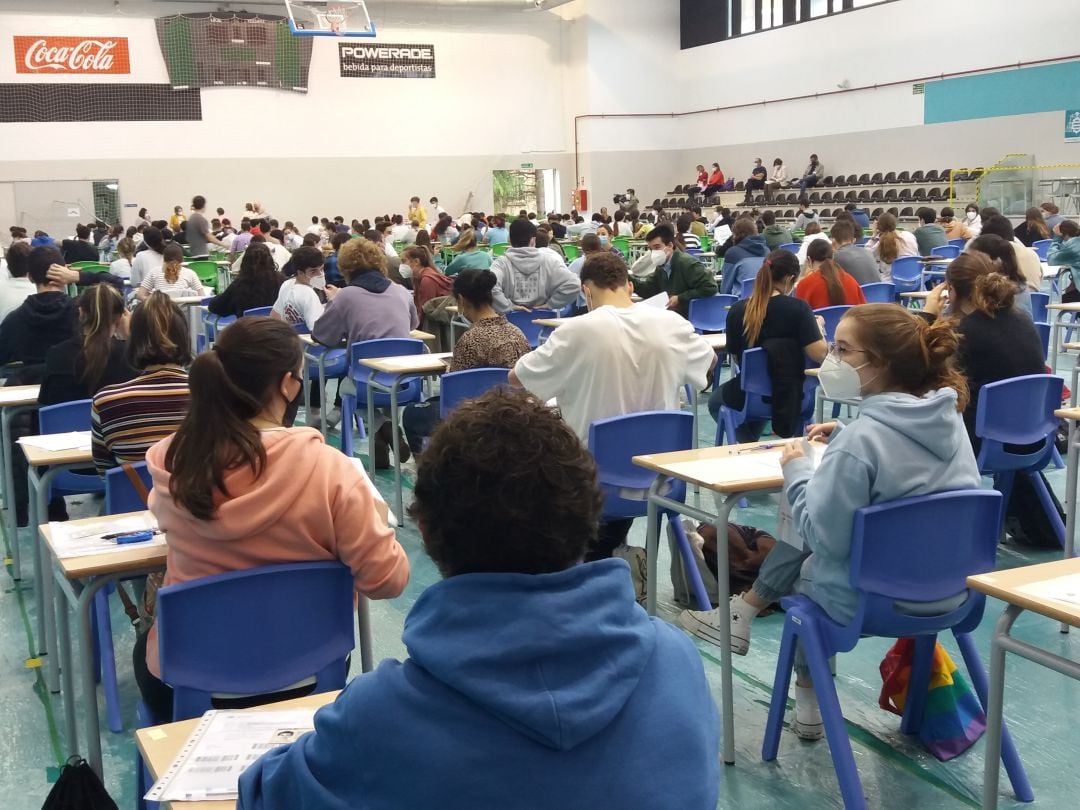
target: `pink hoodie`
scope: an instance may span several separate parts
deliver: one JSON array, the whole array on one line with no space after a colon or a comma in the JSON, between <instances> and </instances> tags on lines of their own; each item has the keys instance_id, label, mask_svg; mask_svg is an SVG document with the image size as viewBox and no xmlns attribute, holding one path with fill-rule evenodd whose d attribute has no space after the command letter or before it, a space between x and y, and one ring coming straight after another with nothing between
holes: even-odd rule
<instances>
[{"instance_id":1,"label":"pink hoodie","mask_svg":"<svg viewBox=\"0 0 1080 810\"><path fill-rule=\"evenodd\" d=\"M152 446L145 457L154 482L148 506L168 538L166 586L224 572L290 562L340 560L352 570L357 591L371 598L392 598L403 592L411 571L406 554L377 512L375 499L353 464L339 451L326 445L320 433L310 427L262 432L268 462L257 479L247 466L229 471L224 478L230 497L216 496L216 517L210 521L198 520L169 495L170 475L164 464L171 437ZM154 675L160 677L155 624L150 630L147 646L147 666Z\"/></svg>"}]
</instances>

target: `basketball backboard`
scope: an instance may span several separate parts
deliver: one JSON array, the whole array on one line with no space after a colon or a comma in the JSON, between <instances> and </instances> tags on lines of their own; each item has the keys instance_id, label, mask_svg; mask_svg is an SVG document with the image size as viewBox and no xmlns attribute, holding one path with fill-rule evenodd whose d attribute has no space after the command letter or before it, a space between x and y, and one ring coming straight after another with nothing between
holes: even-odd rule
<instances>
[{"instance_id":1,"label":"basketball backboard","mask_svg":"<svg viewBox=\"0 0 1080 810\"><path fill-rule=\"evenodd\" d=\"M298 36L376 37L376 31L363 0L284 0L288 13L291 33Z\"/></svg>"}]
</instances>

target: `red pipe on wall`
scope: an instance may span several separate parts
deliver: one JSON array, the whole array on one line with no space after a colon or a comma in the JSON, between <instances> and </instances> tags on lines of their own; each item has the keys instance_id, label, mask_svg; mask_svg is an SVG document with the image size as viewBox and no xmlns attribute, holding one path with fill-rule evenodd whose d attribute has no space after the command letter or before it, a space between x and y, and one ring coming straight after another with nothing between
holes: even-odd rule
<instances>
[{"instance_id":1,"label":"red pipe on wall","mask_svg":"<svg viewBox=\"0 0 1080 810\"><path fill-rule=\"evenodd\" d=\"M574 121L575 156L575 189L581 185L579 122L588 119L601 119L676 118L801 100L815 99L838 95L930 81L1019 68L1080 59L1080 54L1017 62L1013 64L1001 65L964 70L861 86L800 95L683 112L657 113L588 114L575 116Z\"/></svg>"}]
</instances>

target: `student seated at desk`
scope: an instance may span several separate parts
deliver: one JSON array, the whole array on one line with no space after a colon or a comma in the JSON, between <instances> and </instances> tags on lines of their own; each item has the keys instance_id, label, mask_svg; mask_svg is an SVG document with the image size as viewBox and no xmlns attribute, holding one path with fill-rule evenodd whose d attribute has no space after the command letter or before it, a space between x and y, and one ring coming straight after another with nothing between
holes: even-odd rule
<instances>
[{"instance_id":1,"label":"student seated at desk","mask_svg":"<svg viewBox=\"0 0 1080 810\"><path fill-rule=\"evenodd\" d=\"M385 338L409 338L411 330L418 328L419 319L412 295L404 286L391 282L387 275L387 256L373 243L364 239L353 239L344 244L338 254L338 266L348 283L327 304L322 315L312 329L312 338L322 345L331 347L348 346L361 341ZM375 431L375 469L389 469L389 454L393 439L392 427L386 414L380 409L378 415L381 424L367 428ZM408 460L411 452L403 434L400 443L403 462Z\"/></svg>"},{"instance_id":2,"label":"student seated at desk","mask_svg":"<svg viewBox=\"0 0 1080 810\"><path fill-rule=\"evenodd\" d=\"M810 596L834 620L843 624L853 619L858 597L850 582L852 528L854 511L869 505L949 490L980 488L981 479L961 416L967 402L967 385L955 362L960 341L948 322L930 324L912 312L894 304L868 304L851 309L839 322L832 351L821 367L820 383L828 396L840 399L863 397L858 417L846 427L834 422L811 427L809 439L829 442L816 471L798 441L786 445L781 458L785 493L792 508L794 527L805 548L779 541L764 562L752 589L731 599L731 652L745 656L750 646L751 620L767 606L794 591ZM805 663L797 659L796 712L792 730L802 739L815 740L823 735L821 716ZM719 644L719 611L683 611L678 623L700 637Z\"/></svg>"},{"instance_id":3,"label":"student seated at desk","mask_svg":"<svg viewBox=\"0 0 1080 810\"><path fill-rule=\"evenodd\" d=\"M831 306L846 305L852 306L866 303L864 295L858 282L835 262L831 240L827 239L810 241L807 249L806 274L798 283L795 289L795 296L807 302L812 309L819 309Z\"/></svg>"},{"instance_id":4,"label":"student seated at desk","mask_svg":"<svg viewBox=\"0 0 1080 810\"><path fill-rule=\"evenodd\" d=\"M136 297L143 302L155 291L164 293L171 298L191 297L203 297L203 287L196 273L188 267L183 266L184 257L182 248L177 243L171 243L165 247L163 256L164 260L161 267L152 269L145 274L140 285L136 290Z\"/></svg>"},{"instance_id":5,"label":"student seated at desk","mask_svg":"<svg viewBox=\"0 0 1080 810\"><path fill-rule=\"evenodd\" d=\"M214 351L201 353L190 368L191 405L176 433L150 448L146 459L154 483L148 506L169 539L165 586L225 572L288 562L339 560L351 568L357 592L373 599L394 598L402 592L409 578L409 562L369 487L351 461L326 443L316 429L291 427L301 395L302 344L293 329L279 320L255 317L242 319L222 332ZM159 718L172 717L172 690L160 680L156 627L136 641L132 660L142 696Z\"/></svg>"},{"instance_id":6,"label":"student seated at desk","mask_svg":"<svg viewBox=\"0 0 1080 810\"><path fill-rule=\"evenodd\" d=\"M975 434L976 417L979 395L984 385L1013 377L1045 373L1045 361L1042 341L1030 317L1015 305L1019 280L1000 274L987 256L974 247L951 262L946 272L946 280L933 291L924 304L924 317L933 320L946 313L942 293L947 290L950 321L961 338L957 361L966 378L969 395L963 417L972 446L978 453L980 441ZM984 234L974 241L996 238Z\"/></svg>"},{"instance_id":7,"label":"student seated at desk","mask_svg":"<svg viewBox=\"0 0 1080 810\"><path fill-rule=\"evenodd\" d=\"M266 754L240 777L238 807L242 810L313 807L444 808L448 810L527 807L536 810L592 806L642 810L669 807L714 808L719 790L719 720L696 649L671 626L636 606L623 560L580 563L594 536L601 505L594 462L567 424L535 398L521 392L494 391L462 405L438 428L420 461L411 513L419 526L425 549L444 578L421 594L406 620L403 640L410 655L404 662L389 660L351 682L333 704L316 713L315 732Z\"/></svg>"},{"instance_id":8,"label":"student seated at desk","mask_svg":"<svg viewBox=\"0 0 1080 810\"><path fill-rule=\"evenodd\" d=\"M52 280L48 275L54 266L63 269L61 253L53 246L39 246L31 249L26 259L27 273L37 292L25 298L22 303L8 314L0 324L0 364L22 362L24 367L13 384L31 384L39 382L46 354L49 348L72 337L77 318L75 303L68 295L64 283Z\"/></svg>"},{"instance_id":9,"label":"student seated at desk","mask_svg":"<svg viewBox=\"0 0 1080 810\"><path fill-rule=\"evenodd\" d=\"M667 224L658 226L649 232L646 237L649 251L636 261L630 271L633 278L635 291L644 299L662 293L668 295L667 308L688 318L690 300L711 297L717 293L717 285L714 277L696 257L677 249L675 230Z\"/></svg>"},{"instance_id":10,"label":"student seated at desk","mask_svg":"<svg viewBox=\"0 0 1080 810\"><path fill-rule=\"evenodd\" d=\"M790 295L800 271L797 257L784 249L769 254L757 275L751 298L737 301L729 311L726 319L727 351L741 364L744 350L763 347L771 356L773 395L773 430L780 436L798 436L802 430L801 408L804 376L805 357L818 364L829 351L821 329L808 303ZM714 418L719 421L721 404L739 411L743 407L745 395L740 384L740 376L736 375L713 391L707 407ZM747 420L735 428L738 442L758 441L766 424L765 420Z\"/></svg>"},{"instance_id":11,"label":"student seated at desk","mask_svg":"<svg viewBox=\"0 0 1080 810\"><path fill-rule=\"evenodd\" d=\"M207 306L210 313L221 316L242 316L245 311L249 309L273 306L277 299L284 277L277 270L271 252L264 242L258 242L250 245L243 253L238 274L231 284L221 293L213 298Z\"/></svg>"},{"instance_id":12,"label":"student seated at desk","mask_svg":"<svg viewBox=\"0 0 1080 810\"><path fill-rule=\"evenodd\" d=\"M970 241L967 247L967 253L979 253L991 261L994 272L999 273L1012 282L1016 289L1014 305L1030 317L1032 316L1032 303L1031 294L1025 277L1020 269L1013 245L996 235L987 233L981 235Z\"/></svg>"},{"instance_id":13,"label":"student seated at desk","mask_svg":"<svg viewBox=\"0 0 1080 810\"><path fill-rule=\"evenodd\" d=\"M455 276L463 270L471 268L478 269L489 269L493 260L489 252L479 249L475 230L467 227L463 232L457 243L449 250L456 255L446 268L446 276Z\"/></svg>"},{"instance_id":14,"label":"student seated at desk","mask_svg":"<svg viewBox=\"0 0 1080 810\"><path fill-rule=\"evenodd\" d=\"M0 323L29 297L37 291L34 282L27 277L29 266L29 256L32 249L27 242L16 241L12 243L5 254L7 275L0 271Z\"/></svg>"},{"instance_id":15,"label":"student seated at desk","mask_svg":"<svg viewBox=\"0 0 1080 810\"><path fill-rule=\"evenodd\" d=\"M142 373L134 379L102 388L93 398L91 414L92 447L95 466L101 474L121 464L142 461L149 447L174 432L187 412L189 396L186 367L193 360L187 317L164 293L154 293L131 315L127 356L128 362Z\"/></svg>"}]
</instances>

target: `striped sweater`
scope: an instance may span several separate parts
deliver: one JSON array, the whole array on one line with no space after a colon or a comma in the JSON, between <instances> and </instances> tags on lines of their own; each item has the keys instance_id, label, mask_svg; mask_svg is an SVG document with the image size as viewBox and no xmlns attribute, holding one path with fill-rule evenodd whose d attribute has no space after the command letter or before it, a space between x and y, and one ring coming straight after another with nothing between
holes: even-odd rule
<instances>
[{"instance_id":1,"label":"striped sweater","mask_svg":"<svg viewBox=\"0 0 1080 810\"><path fill-rule=\"evenodd\" d=\"M93 398L92 413L92 450L95 464L100 474L123 463L142 461L149 447L174 433L187 412L189 400L188 376L185 371L176 367L165 367L142 375L130 381L105 387Z\"/></svg>"}]
</instances>

